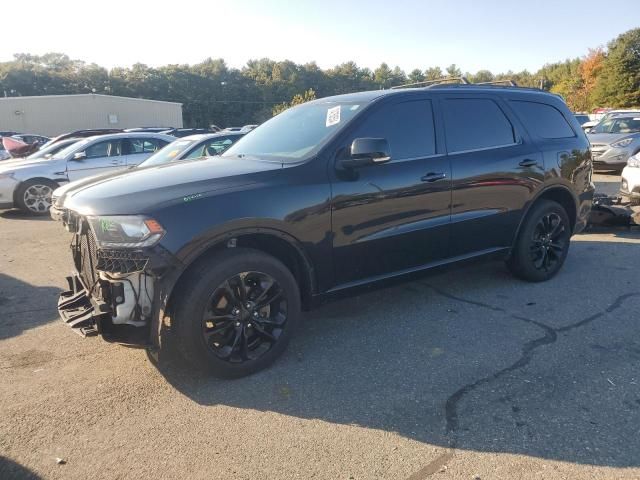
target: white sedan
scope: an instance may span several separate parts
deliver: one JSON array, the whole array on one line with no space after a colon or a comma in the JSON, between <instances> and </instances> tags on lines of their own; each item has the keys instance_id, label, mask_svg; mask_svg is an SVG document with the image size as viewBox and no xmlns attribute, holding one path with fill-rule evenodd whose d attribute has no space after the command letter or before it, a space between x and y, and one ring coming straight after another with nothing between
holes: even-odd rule
<instances>
[{"instance_id":1,"label":"white sedan","mask_svg":"<svg viewBox=\"0 0 640 480\"><path fill-rule=\"evenodd\" d=\"M628 159L626 167L622 170L622 176L620 192L624 197L628 197L632 203L637 205L640 204L640 152Z\"/></svg>"}]
</instances>

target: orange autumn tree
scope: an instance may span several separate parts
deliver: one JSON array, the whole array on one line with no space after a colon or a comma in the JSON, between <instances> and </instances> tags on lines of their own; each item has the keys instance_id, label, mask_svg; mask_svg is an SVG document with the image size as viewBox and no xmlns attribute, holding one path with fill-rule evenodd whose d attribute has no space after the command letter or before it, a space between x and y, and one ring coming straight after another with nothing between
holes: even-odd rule
<instances>
[{"instance_id":1,"label":"orange autumn tree","mask_svg":"<svg viewBox=\"0 0 640 480\"><path fill-rule=\"evenodd\" d=\"M582 84L576 100L580 110L585 111L589 111L594 105L593 95L597 84L600 73L603 67L605 56L602 48L589 49L589 53L584 57L579 67L579 72L582 82Z\"/></svg>"}]
</instances>

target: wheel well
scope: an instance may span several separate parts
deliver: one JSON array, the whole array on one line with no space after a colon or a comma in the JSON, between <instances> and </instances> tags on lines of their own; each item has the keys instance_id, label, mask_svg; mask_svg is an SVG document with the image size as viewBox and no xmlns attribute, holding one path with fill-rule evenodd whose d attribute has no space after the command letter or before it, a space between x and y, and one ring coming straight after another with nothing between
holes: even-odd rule
<instances>
[{"instance_id":1,"label":"wheel well","mask_svg":"<svg viewBox=\"0 0 640 480\"><path fill-rule=\"evenodd\" d=\"M552 188L542 193L536 200L543 199L555 201L563 207L569 217L572 230L574 229L577 217L577 209L575 201L571 193L564 188Z\"/></svg>"},{"instance_id":2,"label":"wheel well","mask_svg":"<svg viewBox=\"0 0 640 480\"><path fill-rule=\"evenodd\" d=\"M18 193L20 189L25 183L34 181L38 182L42 182L47 184L51 184L56 186L56 188L61 185L55 180L44 177L34 177L23 181L18 184L14 190L13 195L14 205L18 198Z\"/></svg>"},{"instance_id":3,"label":"wheel well","mask_svg":"<svg viewBox=\"0 0 640 480\"><path fill-rule=\"evenodd\" d=\"M303 310L309 310L314 284L313 270L311 264L300 249L287 240L271 233L243 233L236 236L226 237L208 248L192 261L188 267L181 274L175 283L167 303L165 310L170 311L174 295L179 292L182 281L188 275L192 268L204 259L208 258L227 248L244 247L261 251L278 259L290 270L297 282L301 293L301 302Z\"/></svg>"}]
</instances>

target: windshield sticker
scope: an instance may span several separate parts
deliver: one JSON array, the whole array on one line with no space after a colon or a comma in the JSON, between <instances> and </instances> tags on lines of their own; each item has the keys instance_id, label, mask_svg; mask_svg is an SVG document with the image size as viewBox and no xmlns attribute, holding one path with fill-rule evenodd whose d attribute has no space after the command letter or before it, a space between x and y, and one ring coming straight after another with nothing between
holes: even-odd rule
<instances>
[{"instance_id":1,"label":"windshield sticker","mask_svg":"<svg viewBox=\"0 0 640 480\"><path fill-rule=\"evenodd\" d=\"M331 108L327 110L326 123L326 127L329 127L337 124L340 123L341 106L339 104L338 106Z\"/></svg>"}]
</instances>

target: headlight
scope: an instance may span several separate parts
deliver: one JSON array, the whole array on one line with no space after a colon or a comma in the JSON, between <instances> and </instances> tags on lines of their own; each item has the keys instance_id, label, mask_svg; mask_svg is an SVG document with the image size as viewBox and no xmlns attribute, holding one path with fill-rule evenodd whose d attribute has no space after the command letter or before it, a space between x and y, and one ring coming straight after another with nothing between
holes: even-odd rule
<instances>
[{"instance_id":1,"label":"headlight","mask_svg":"<svg viewBox=\"0 0 640 480\"><path fill-rule=\"evenodd\" d=\"M0 179L10 178L14 178L15 172L10 172L6 173L0 173Z\"/></svg>"},{"instance_id":2,"label":"headlight","mask_svg":"<svg viewBox=\"0 0 640 480\"><path fill-rule=\"evenodd\" d=\"M636 168L640 168L640 154L637 154L637 155L630 157L627 162L627 166Z\"/></svg>"},{"instance_id":3,"label":"headlight","mask_svg":"<svg viewBox=\"0 0 640 480\"><path fill-rule=\"evenodd\" d=\"M88 220L95 235L99 246L105 248L135 248L148 247L154 245L161 239L165 232L162 226L155 220L147 217L135 216L102 216L100 217L88 217Z\"/></svg>"},{"instance_id":4,"label":"headlight","mask_svg":"<svg viewBox=\"0 0 640 480\"><path fill-rule=\"evenodd\" d=\"M630 137L618 141L610 145L613 147L618 148L623 148L629 145L629 144L635 139Z\"/></svg>"}]
</instances>

